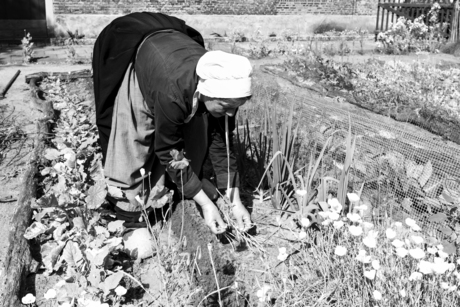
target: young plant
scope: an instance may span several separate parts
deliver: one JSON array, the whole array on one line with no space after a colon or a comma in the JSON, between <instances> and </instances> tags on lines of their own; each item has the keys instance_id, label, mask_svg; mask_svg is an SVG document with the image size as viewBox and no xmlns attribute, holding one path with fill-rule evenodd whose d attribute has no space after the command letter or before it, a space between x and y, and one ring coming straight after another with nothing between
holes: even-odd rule
<instances>
[{"instance_id":1,"label":"young plant","mask_svg":"<svg viewBox=\"0 0 460 307\"><path fill-rule=\"evenodd\" d=\"M21 44L23 55L23 63L26 64L31 62L33 58L34 50L32 50L34 44L32 41L32 37L24 28L24 36L22 40L21 39Z\"/></svg>"}]
</instances>

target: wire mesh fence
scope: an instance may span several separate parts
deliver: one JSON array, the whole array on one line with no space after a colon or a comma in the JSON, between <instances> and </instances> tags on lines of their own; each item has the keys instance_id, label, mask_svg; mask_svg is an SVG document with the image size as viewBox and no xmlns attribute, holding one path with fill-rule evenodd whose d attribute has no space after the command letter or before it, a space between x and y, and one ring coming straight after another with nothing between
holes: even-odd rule
<instances>
[{"instance_id":1,"label":"wire mesh fence","mask_svg":"<svg viewBox=\"0 0 460 307\"><path fill-rule=\"evenodd\" d=\"M309 139L320 148L332 133L338 129L348 131L349 124L356 139L356 148L350 181L355 191L362 191L362 198L372 209L374 215L379 215L380 218L391 217L398 219L410 217L415 219L428 230L437 232L442 225L429 219L435 214L446 211L459 203L460 179L460 146L432 134L419 127L407 123L399 122L387 117L344 103L339 100L291 95L284 96L285 101L295 102L298 119L305 134L304 139ZM328 150L329 162L329 172L340 171L345 156L343 146L333 146Z\"/></svg>"}]
</instances>

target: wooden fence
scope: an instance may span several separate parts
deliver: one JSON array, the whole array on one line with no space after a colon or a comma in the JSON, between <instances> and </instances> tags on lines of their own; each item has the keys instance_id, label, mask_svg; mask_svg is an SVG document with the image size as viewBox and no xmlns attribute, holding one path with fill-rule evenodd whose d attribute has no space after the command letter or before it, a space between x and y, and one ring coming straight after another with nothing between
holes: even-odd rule
<instances>
[{"instance_id":1,"label":"wooden fence","mask_svg":"<svg viewBox=\"0 0 460 307\"><path fill-rule=\"evenodd\" d=\"M441 7L438 17L439 22L443 23L446 22L452 24L454 12L454 4L449 0L434 1L430 0L379 0L378 4L377 13L376 29L375 31L376 35L380 32L388 30L392 23L395 23L399 17L404 17L407 19L413 20L423 14L425 17L425 24L429 23L427 15L435 1L438 2ZM449 29L447 35L450 32Z\"/></svg>"}]
</instances>

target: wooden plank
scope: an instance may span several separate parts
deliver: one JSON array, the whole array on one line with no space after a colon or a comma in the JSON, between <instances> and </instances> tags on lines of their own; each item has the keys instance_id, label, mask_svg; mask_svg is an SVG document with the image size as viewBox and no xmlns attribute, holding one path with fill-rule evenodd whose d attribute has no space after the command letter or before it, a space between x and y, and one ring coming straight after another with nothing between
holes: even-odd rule
<instances>
[{"instance_id":1,"label":"wooden plank","mask_svg":"<svg viewBox=\"0 0 460 307\"><path fill-rule=\"evenodd\" d=\"M376 33L380 30L378 26L379 22L380 13L381 5L380 7L381 1L382 0L378 0L377 13L376 23L376 27L375 31Z\"/></svg>"},{"instance_id":2,"label":"wooden plank","mask_svg":"<svg viewBox=\"0 0 460 307\"><path fill-rule=\"evenodd\" d=\"M38 81L37 82L42 80L44 78L51 76L55 77L63 81L66 81L79 78L92 78L92 74L90 70L89 69L85 69L83 70L67 72L39 72L31 74L26 75L25 78L26 83L29 83L32 79L36 79Z\"/></svg>"},{"instance_id":3,"label":"wooden plank","mask_svg":"<svg viewBox=\"0 0 460 307\"><path fill-rule=\"evenodd\" d=\"M32 96L32 102L39 107L45 116L37 122L37 129L34 141L33 151L27 167L23 174L19 196L10 225L11 225L8 236L8 246L5 246L7 258L2 260L2 268L0 278L0 306L18 307L23 306L20 301L20 297L24 295L22 287L28 274L34 270L32 266L33 262L28 241L24 237L25 230L29 226L32 214L31 204L35 199L37 182L35 176L45 145L45 140L49 132L48 120L53 119L54 112L51 101L43 101L37 102L38 96L35 92ZM29 84L31 88L37 87L33 80Z\"/></svg>"},{"instance_id":4,"label":"wooden plank","mask_svg":"<svg viewBox=\"0 0 460 307\"><path fill-rule=\"evenodd\" d=\"M386 26L385 30L388 30L389 28L389 16L390 12L391 11L387 10L386 19Z\"/></svg>"}]
</instances>

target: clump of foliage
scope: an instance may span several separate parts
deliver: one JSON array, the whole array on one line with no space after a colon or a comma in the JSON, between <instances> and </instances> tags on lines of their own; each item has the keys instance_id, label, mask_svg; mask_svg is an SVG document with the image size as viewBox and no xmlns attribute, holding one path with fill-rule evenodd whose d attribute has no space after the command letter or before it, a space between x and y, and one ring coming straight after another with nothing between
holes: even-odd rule
<instances>
[{"instance_id":1,"label":"clump of foliage","mask_svg":"<svg viewBox=\"0 0 460 307\"><path fill-rule=\"evenodd\" d=\"M10 112L7 112L7 106L0 106L0 164L4 167L13 162L22 147L14 148L14 144L25 141L26 134L17 123L17 119L14 115L14 110ZM6 160L7 155L13 151L17 153L12 155L10 161ZM6 163L2 165L3 161Z\"/></svg>"},{"instance_id":2,"label":"clump of foliage","mask_svg":"<svg viewBox=\"0 0 460 307\"><path fill-rule=\"evenodd\" d=\"M448 25L447 23L439 23L438 18L439 12L441 8L439 4L435 3L427 15L428 19L427 25L424 21L426 16L422 15L418 17L413 21L404 17L399 17L396 23L392 24L391 28L384 32L379 33L377 37L377 51L380 52L390 54L402 54L412 52L424 51L431 52L439 52L439 49L448 42L446 33Z\"/></svg>"},{"instance_id":3,"label":"clump of foliage","mask_svg":"<svg viewBox=\"0 0 460 307\"><path fill-rule=\"evenodd\" d=\"M313 32L315 34L323 34L329 32L342 32L346 30L345 26L338 23L334 21L323 21L318 25L314 27Z\"/></svg>"},{"instance_id":4,"label":"clump of foliage","mask_svg":"<svg viewBox=\"0 0 460 307\"><path fill-rule=\"evenodd\" d=\"M34 211L33 221L23 237L40 245L41 263L46 275L59 274L59 282L51 287L45 294L45 299L55 304L84 307L91 306L135 306L135 300L158 301L163 297L173 305L185 302L195 293L191 290L193 269L189 270L188 266L193 259L186 261L184 257L177 256L180 243L174 242L160 242L160 230L156 230L152 240L154 247L153 256L157 257L151 264L159 274L151 287L155 287L155 295L138 281L140 259L136 259L136 252L126 249L123 237L129 229L124 225L124 221L116 220L106 200L107 194L122 198L122 191L116 188L107 186L102 171L102 156L97 141L98 137L95 122L94 103L91 98L87 84L80 82L72 88L68 82L61 82L54 77L50 77L41 84L55 110L60 110L60 116L55 122L54 137L49 143L53 146L46 149L39 172L40 181L39 190L40 194L36 201L31 205ZM32 304L36 299L29 294L22 299L25 304ZM135 299L139 294L144 296L140 299Z\"/></svg>"},{"instance_id":5,"label":"clump of foliage","mask_svg":"<svg viewBox=\"0 0 460 307\"><path fill-rule=\"evenodd\" d=\"M67 62L73 63L77 62L76 59L77 55L74 46L75 45L80 43L78 42L86 36L83 34L79 34L78 29L74 32L73 32L69 30L67 32L69 36L66 40L65 38L64 45L66 46L66 50L65 51L67 55Z\"/></svg>"},{"instance_id":6,"label":"clump of foliage","mask_svg":"<svg viewBox=\"0 0 460 307\"><path fill-rule=\"evenodd\" d=\"M30 63L32 61L34 52L33 47L34 43L32 41L32 36L27 31L27 34L25 29L24 32L24 36L22 40L21 41L21 45L23 53L23 63L28 64L26 63Z\"/></svg>"}]
</instances>

